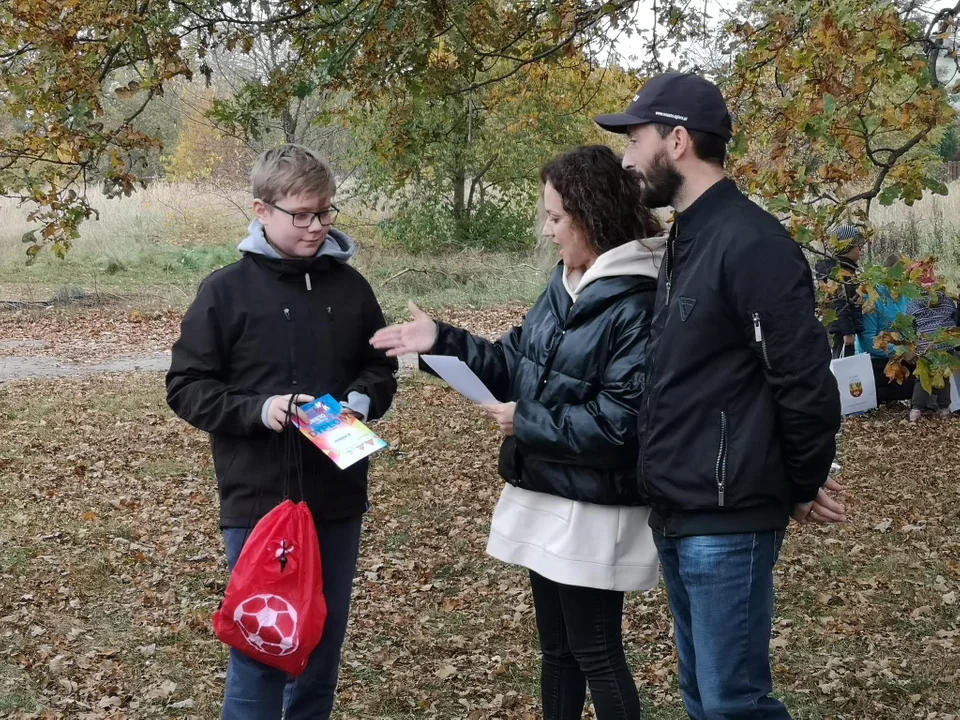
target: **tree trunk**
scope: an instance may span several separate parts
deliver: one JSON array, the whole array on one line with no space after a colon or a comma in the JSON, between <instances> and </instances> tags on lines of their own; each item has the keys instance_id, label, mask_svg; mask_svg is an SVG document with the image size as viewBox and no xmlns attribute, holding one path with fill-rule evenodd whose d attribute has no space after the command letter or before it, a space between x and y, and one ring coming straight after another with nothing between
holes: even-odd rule
<instances>
[{"instance_id":1,"label":"tree trunk","mask_svg":"<svg viewBox=\"0 0 960 720\"><path fill-rule=\"evenodd\" d=\"M284 134L285 142L289 144L296 143L297 139L296 135L297 131L297 120L293 115L288 107L285 107L281 114L281 121Z\"/></svg>"},{"instance_id":2,"label":"tree trunk","mask_svg":"<svg viewBox=\"0 0 960 720\"><path fill-rule=\"evenodd\" d=\"M471 179L470 191L466 206L467 216L471 215L475 207L474 202L476 192L479 187L480 191L480 205L484 203L485 189L484 176L492 167L499 158L499 153L490 158L482 170Z\"/></svg>"},{"instance_id":3,"label":"tree trunk","mask_svg":"<svg viewBox=\"0 0 960 720\"><path fill-rule=\"evenodd\" d=\"M465 173L462 169L454 172L452 180L454 197L453 210L454 218L459 222L466 219L467 212L465 190L465 184L466 180Z\"/></svg>"}]
</instances>

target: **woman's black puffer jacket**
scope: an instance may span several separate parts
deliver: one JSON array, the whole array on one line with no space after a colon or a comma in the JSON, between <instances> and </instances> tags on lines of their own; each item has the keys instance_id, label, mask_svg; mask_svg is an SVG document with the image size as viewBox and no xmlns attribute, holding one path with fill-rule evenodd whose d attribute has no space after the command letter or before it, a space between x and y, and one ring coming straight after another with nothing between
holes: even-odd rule
<instances>
[{"instance_id":1,"label":"woman's black puffer jacket","mask_svg":"<svg viewBox=\"0 0 960 720\"><path fill-rule=\"evenodd\" d=\"M563 283L562 264L554 272L547 287L521 324L494 344L441 322L433 354L459 356L501 401L516 401L515 435L506 438L501 448L499 468L502 478L518 487L575 500L607 505L642 505L635 478L638 453L637 414L643 389L647 341L656 293L656 280L636 275L599 278L588 285L574 303Z\"/></svg>"}]
</instances>

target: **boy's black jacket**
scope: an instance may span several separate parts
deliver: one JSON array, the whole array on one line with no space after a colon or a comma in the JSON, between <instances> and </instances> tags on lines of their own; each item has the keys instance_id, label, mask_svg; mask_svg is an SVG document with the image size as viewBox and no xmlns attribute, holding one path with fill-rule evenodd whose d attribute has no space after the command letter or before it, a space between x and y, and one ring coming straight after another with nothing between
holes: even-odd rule
<instances>
[{"instance_id":1,"label":"boy's black jacket","mask_svg":"<svg viewBox=\"0 0 960 720\"><path fill-rule=\"evenodd\" d=\"M317 397L328 393L342 401L354 390L370 397L369 421L378 419L388 410L397 387L395 376L398 362L373 349L367 341L385 322L371 286L354 268L325 256L304 260L277 260L249 253L239 261L211 274L200 286L197 297L182 320L181 336L173 347L171 367L167 376L167 401L175 413L199 429L210 433L221 503L220 527L250 527L283 499L283 486L288 483L291 500L302 499L293 465L284 457L287 440L265 427L260 416L265 401L276 394L303 393ZM303 470L304 498L317 521L330 521L360 515L367 507L367 461L362 461L342 471L293 427L284 432L297 434Z\"/></svg>"}]
</instances>

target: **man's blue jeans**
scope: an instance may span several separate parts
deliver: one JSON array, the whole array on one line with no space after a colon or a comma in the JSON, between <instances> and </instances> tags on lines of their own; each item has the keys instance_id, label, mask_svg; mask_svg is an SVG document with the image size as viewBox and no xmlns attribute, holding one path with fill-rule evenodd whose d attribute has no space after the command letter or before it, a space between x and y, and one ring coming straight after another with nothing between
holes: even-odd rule
<instances>
[{"instance_id":1,"label":"man's blue jeans","mask_svg":"<svg viewBox=\"0 0 960 720\"><path fill-rule=\"evenodd\" d=\"M345 638L351 599L352 585L356 569L363 518L359 516L342 522L317 524L322 563L324 590L328 613L321 642L311 656L305 671L295 681L283 673L231 649L226 681L226 689L222 720L279 720L282 716L287 720L328 720L333 709L342 645ZM250 531L242 528L226 528L224 534L229 569L231 573Z\"/></svg>"},{"instance_id":2,"label":"man's blue jeans","mask_svg":"<svg viewBox=\"0 0 960 720\"><path fill-rule=\"evenodd\" d=\"M675 636L679 659L680 690L689 715L694 720L789 720L790 716L784 705L770 696L772 690L769 651L774 602L773 569L779 554L784 535L783 531L757 533L669 538L654 532L671 609L675 622Z\"/></svg>"}]
</instances>

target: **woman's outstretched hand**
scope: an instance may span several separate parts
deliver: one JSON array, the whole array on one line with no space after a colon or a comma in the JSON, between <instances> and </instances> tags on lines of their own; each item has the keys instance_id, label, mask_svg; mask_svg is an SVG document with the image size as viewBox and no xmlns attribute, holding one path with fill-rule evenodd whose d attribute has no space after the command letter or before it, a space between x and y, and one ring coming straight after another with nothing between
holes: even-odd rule
<instances>
[{"instance_id":1,"label":"woman's outstretched hand","mask_svg":"<svg viewBox=\"0 0 960 720\"><path fill-rule=\"evenodd\" d=\"M436 322L411 301L408 306L413 318L411 322L392 325L379 330L370 341L371 346L379 350L384 350L389 357L411 354L422 354L429 353L436 343L438 328Z\"/></svg>"}]
</instances>

